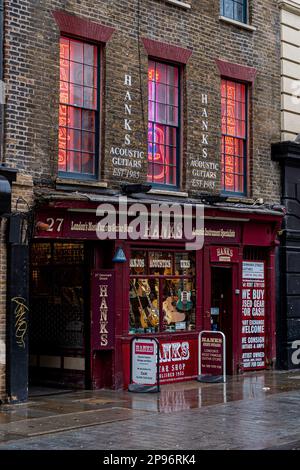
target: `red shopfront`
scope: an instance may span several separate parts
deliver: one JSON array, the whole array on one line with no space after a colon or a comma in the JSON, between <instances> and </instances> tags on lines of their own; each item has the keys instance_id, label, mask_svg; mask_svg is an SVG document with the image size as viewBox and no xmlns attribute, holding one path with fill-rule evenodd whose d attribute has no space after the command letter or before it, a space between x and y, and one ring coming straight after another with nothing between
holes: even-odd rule
<instances>
[{"instance_id":1,"label":"red shopfront","mask_svg":"<svg viewBox=\"0 0 300 470\"><path fill-rule=\"evenodd\" d=\"M36 220L40 230L36 230L33 252L44 244L64 250L64 246L81 246L82 252L81 280L77 278L77 284L84 283L81 293L84 306L81 316L82 327L81 352L70 349L66 352L55 347L39 351L37 346L32 352L33 377L42 382L44 376L60 377L59 383L79 386L83 388L124 387L128 386L130 371L130 341L133 335L146 335L157 338L160 344L160 373L161 383L179 382L196 378L198 371L198 335L201 330L220 330L225 333L227 346L227 373L234 374L249 370L257 370L272 366L275 358L275 257L276 237L283 216L278 212L258 213L232 211L209 208L205 209L205 241L203 249L195 252L185 251L185 241L176 239L150 241L138 240L101 241L96 237L95 227L97 220L95 213L96 206L91 203L66 201L53 203L36 213ZM127 262L114 263L113 258L118 248L122 248ZM39 296L37 283L31 297ZM36 276L36 266L33 262L32 277ZM81 364L80 370L72 368L72 364ZM33 318L38 316L33 305ZM51 318L46 318L46 324L51 323ZM70 317L70 323L79 321ZM58 367L66 363L69 369L62 367ZM41 337L39 344L45 343Z\"/></svg>"}]
</instances>

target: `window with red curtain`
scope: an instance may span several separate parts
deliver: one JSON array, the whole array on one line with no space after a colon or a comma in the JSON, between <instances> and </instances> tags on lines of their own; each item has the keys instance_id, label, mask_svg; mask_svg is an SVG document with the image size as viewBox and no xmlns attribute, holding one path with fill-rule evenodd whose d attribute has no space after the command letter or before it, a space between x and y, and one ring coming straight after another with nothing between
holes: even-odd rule
<instances>
[{"instance_id":1,"label":"window with red curtain","mask_svg":"<svg viewBox=\"0 0 300 470\"><path fill-rule=\"evenodd\" d=\"M98 50L96 46L78 40L61 37L60 42L60 95L59 118L59 149L58 168L59 172L67 176L77 176L89 178L95 177L97 169L96 155L97 151L97 144L96 140L98 113Z\"/></svg>"},{"instance_id":2,"label":"window with red curtain","mask_svg":"<svg viewBox=\"0 0 300 470\"><path fill-rule=\"evenodd\" d=\"M148 79L148 107L149 111L148 126L148 181L154 184L163 185L167 185L176 187L178 183L178 161L179 139L179 70L177 66L162 63L150 60L149 62Z\"/></svg>"},{"instance_id":3,"label":"window with red curtain","mask_svg":"<svg viewBox=\"0 0 300 470\"><path fill-rule=\"evenodd\" d=\"M221 88L222 114L222 178L221 187L223 192L245 194L246 190L246 168L247 146L247 88L245 84L229 80L222 79Z\"/></svg>"}]
</instances>

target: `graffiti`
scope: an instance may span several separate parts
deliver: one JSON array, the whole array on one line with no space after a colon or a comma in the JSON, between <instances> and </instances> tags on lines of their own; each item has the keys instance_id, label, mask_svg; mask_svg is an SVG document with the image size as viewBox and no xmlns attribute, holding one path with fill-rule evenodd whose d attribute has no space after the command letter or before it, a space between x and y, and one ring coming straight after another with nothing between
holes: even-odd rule
<instances>
[{"instance_id":1,"label":"graffiti","mask_svg":"<svg viewBox=\"0 0 300 470\"><path fill-rule=\"evenodd\" d=\"M11 300L16 305L14 310L15 320L15 332L16 342L19 347L25 349L25 338L28 328L28 323L26 318L26 314L29 310L25 303L25 299L21 297L16 297Z\"/></svg>"}]
</instances>

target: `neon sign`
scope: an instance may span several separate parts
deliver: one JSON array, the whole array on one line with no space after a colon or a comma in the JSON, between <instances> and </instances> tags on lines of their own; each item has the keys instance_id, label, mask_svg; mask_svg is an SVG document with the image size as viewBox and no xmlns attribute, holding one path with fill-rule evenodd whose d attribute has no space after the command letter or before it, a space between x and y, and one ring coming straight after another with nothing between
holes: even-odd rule
<instances>
[{"instance_id":1,"label":"neon sign","mask_svg":"<svg viewBox=\"0 0 300 470\"><path fill-rule=\"evenodd\" d=\"M155 69L149 69L148 73L148 77L150 81L159 81L160 75L159 77L159 72L154 70Z\"/></svg>"}]
</instances>

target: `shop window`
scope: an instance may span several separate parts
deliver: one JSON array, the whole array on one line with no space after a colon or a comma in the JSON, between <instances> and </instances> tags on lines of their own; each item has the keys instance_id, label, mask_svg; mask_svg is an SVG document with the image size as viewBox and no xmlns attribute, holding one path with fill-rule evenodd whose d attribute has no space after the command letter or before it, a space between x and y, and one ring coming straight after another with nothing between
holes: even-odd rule
<instances>
[{"instance_id":1,"label":"shop window","mask_svg":"<svg viewBox=\"0 0 300 470\"><path fill-rule=\"evenodd\" d=\"M245 84L225 79L222 79L221 89L222 115L222 178L221 185L223 193L245 194L246 190L246 179L247 139L247 89Z\"/></svg>"},{"instance_id":2,"label":"shop window","mask_svg":"<svg viewBox=\"0 0 300 470\"><path fill-rule=\"evenodd\" d=\"M166 185L176 187L178 184L178 165L179 143L179 130L180 126L179 109L179 67L154 61L150 61L148 75L148 108L149 112L148 123L148 181L157 185Z\"/></svg>"},{"instance_id":3,"label":"shop window","mask_svg":"<svg viewBox=\"0 0 300 470\"><path fill-rule=\"evenodd\" d=\"M59 151L58 166L59 174L65 177L95 178L97 171L97 155L98 145L97 138L98 116L98 47L78 40L62 37L60 41L60 94L59 117Z\"/></svg>"},{"instance_id":4,"label":"shop window","mask_svg":"<svg viewBox=\"0 0 300 470\"><path fill-rule=\"evenodd\" d=\"M247 0L220 0L221 14L223 16L240 22L247 23Z\"/></svg>"},{"instance_id":5,"label":"shop window","mask_svg":"<svg viewBox=\"0 0 300 470\"><path fill-rule=\"evenodd\" d=\"M196 298L195 279L195 259L194 254L183 252L177 252L146 250L132 250L130 264L130 309L129 330L130 334L141 333L148 333L190 331L195 329L195 302Z\"/></svg>"}]
</instances>

